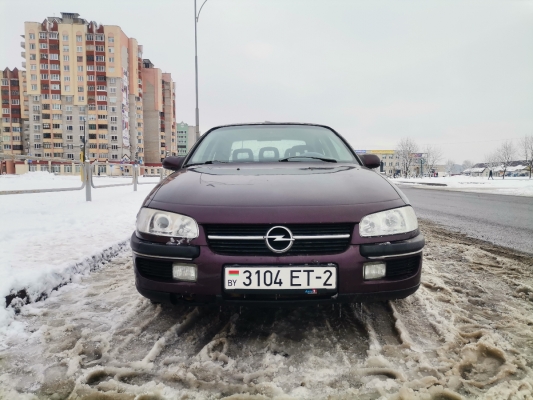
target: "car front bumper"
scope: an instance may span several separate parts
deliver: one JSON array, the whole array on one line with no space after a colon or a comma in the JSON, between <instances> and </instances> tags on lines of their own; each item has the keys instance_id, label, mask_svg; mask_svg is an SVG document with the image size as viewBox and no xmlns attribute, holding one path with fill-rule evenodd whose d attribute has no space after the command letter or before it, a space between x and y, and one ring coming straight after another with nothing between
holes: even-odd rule
<instances>
[{"instance_id":1,"label":"car front bumper","mask_svg":"<svg viewBox=\"0 0 533 400\"><path fill-rule=\"evenodd\" d=\"M136 287L140 294L156 302L185 303L192 305L226 304L258 306L283 305L295 306L322 303L364 302L404 298L415 292L419 288L422 266L422 249L424 245L424 238L421 234L412 239L390 243L350 245L344 253L329 255L262 257L264 256L232 256L216 254L207 246L182 246L158 244L139 239L134 232L131 239L131 245L133 252ZM286 296L280 290L270 295L238 295L223 290L223 266L242 266L273 265L278 266L331 264L335 264L337 268L337 292L325 294L306 294ZM188 262L197 265L198 276L196 282L177 281L168 276L160 277L146 274L146 265L151 265L158 270L171 269L174 261ZM396 275L374 280L363 280L363 264L377 260L385 262L388 270L396 268Z\"/></svg>"}]
</instances>

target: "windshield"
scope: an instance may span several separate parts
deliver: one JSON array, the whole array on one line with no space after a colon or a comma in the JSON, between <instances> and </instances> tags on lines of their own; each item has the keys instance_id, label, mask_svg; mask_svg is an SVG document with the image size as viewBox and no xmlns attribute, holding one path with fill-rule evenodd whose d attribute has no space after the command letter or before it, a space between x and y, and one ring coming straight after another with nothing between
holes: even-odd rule
<instances>
[{"instance_id":1,"label":"windshield","mask_svg":"<svg viewBox=\"0 0 533 400\"><path fill-rule=\"evenodd\" d=\"M330 130L322 127L298 125L245 125L219 128L209 133L189 159L186 165L216 162L274 162L285 161L289 162L296 161L339 162L356 163L354 155L342 140Z\"/></svg>"}]
</instances>

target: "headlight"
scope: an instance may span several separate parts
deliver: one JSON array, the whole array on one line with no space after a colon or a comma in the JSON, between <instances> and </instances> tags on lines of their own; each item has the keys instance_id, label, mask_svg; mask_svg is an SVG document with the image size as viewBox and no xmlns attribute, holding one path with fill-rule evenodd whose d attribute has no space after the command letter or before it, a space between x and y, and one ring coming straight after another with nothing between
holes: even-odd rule
<instances>
[{"instance_id":1,"label":"headlight","mask_svg":"<svg viewBox=\"0 0 533 400\"><path fill-rule=\"evenodd\" d=\"M360 237L369 237L376 236L391 235L409 232L417 229L418 225L417 218L413 209L411 206L394 209L368 215L362 218L359 224Z\"/></svg>"},{"instance_id":2,"label":"headlight","mask_svg":"<svg viewBox=\"0 0 533 400\"><path fill-rule=\"evenodd\" d=\"M199 235L199 230L197 222L193 219L187 216L169 212L146 208L142 208L138 214L136 227L139 232L153 235L191 239L197 238Z\"/></svg>"}]
</instances>

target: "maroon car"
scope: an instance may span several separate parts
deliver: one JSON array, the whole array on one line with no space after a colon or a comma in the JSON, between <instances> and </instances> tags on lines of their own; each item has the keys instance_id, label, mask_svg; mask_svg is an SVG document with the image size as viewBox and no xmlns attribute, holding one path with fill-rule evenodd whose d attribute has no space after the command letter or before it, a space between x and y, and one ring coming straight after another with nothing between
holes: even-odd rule
<instances>
[{"instance_id":1,"label":"maroon car","mask_svg":"<svg viewBox=\"0 0 533 400\"><path fill-rule=\"evenodd\" d=\"M263 123L259 124L239 124L216 127L204 134L186 157L166 157L163 167L176 171L152 190L144 202L137 218L136 232L131 237L137 291L154 302L200 304L277 305L301 305L317 303L358 302L403 298L415 292L420 284L424 238L419 230L416 215L404 194L384 177L372 170L381 164L376 155L358 156L344 139L330 127L312 124Z\"/></svg>"}]
</instances>

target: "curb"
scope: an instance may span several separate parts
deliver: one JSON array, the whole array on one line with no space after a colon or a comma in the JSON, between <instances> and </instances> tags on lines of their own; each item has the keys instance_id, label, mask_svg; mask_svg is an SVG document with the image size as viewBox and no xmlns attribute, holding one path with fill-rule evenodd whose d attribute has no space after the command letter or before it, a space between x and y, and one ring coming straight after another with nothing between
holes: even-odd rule
<instances>
[{"instance_id":1,"label":"curb","mask_svg":"<svg viewBox=\"0 0 533 400\"><path fill-rule=\"evenodd\" d=\"M436 183L422 182L418 182L400 181L396 181L397 183L414 184L420 185L435 186L448 186L447 184L443 183Z\"/></svg>"},{"instance_id":2,"label":"curb","mask_svg":"<svg viewBox=\"0 0 533 400\"><path fill-rule=\"evenodd\" d=\"M100 269L113 258L129 247L129 239L119 242L105 249L98 253L88 256L82 261L76 263L66 268L61 275L65 275L61 279L59 284L52 288L46 289L37 296L30 296L25 288L18 290L12 287L10 294L5 297L5 309L13 304L17 314L17 309L23 305L40 301L46 299L52 291L57 290L61 287L71 283L73 275L83 274L89 272L93 272Z\"/></svg>"}]
</instances>

